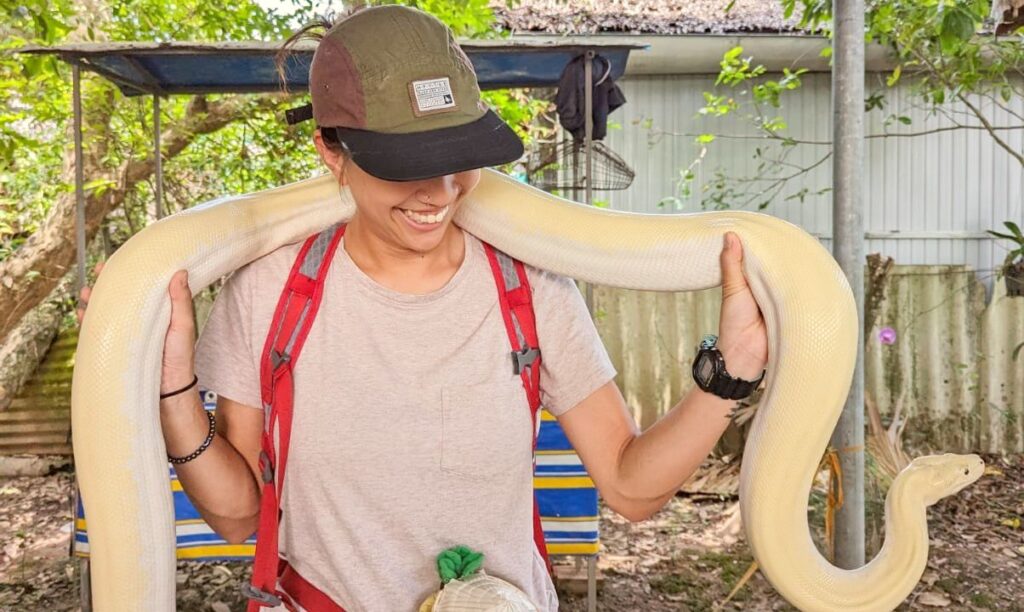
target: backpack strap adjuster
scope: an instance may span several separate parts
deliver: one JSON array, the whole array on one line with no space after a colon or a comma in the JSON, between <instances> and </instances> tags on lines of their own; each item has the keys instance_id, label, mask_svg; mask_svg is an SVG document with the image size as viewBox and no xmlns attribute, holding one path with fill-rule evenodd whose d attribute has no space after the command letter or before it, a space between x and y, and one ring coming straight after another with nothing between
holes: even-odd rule
<instances>
[{"instance_id":1,"label":"backpack strap adjuster","mask_svg":"<svg viewBox=\"0 0 1024 612\"><path fill-rule=\"evenodd\" d=\"M269 457L265 450L261 450L259 457L258 465L261 471L261 478L264 484L271 484L274 480L274 470Z\"/></svg>"},{"instance_id":2,"label":"backpack strap adjuster","mask_svg":"<svg viewBox=\"0 0 1024 612\"><path fill-rule=\"evenodd\" d=\"M281 598L274 594L267 592L255 587L249 583L244 583L241 588L242 593L249 599L268 606L280 606L282 602Z\"/></svg>"},{"instance_id":3,"label":"backpack strap adjuster","mask_svg":"<svg viewBox=\"0 0 1024 612\"><path fill-rule=\"evenodd\" d=\"M521 351L512 351L513 365L514 374L519 375L528 366L532 365L540 355L540 349L526 346Z\"/></svg>"},{"instance_id":4,"label":"backpack strap adjuster","mask_svg":"<svg viewBox=\"0 0 1024 612\"><path fill-rule=\"evenodd\" d=\"M270 350L270 355L272 364L272 368L275 372L281 365L290 361L291 357L287 352L280 352L275 349Z\"/></svg>"}]
</instances>

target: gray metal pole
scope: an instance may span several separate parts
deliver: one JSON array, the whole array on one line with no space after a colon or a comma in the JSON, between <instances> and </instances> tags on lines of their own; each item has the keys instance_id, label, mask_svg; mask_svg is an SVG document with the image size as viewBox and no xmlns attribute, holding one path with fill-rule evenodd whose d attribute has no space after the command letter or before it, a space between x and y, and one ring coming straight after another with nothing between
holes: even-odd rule
<instances>
[{"instance_id":1,"label":"gray metal pole","mask_svg":"<svg viewBox=\"0 0 1024 612\"><path fill-rule=\"evenodd\" d=\"M834 147L833 156L833 254L846 274L855 296L859 318L864 317L864 226L862 210L863 194L862 189L864 138L864 0L838 0L834 5L834 57L832 84ZM865 560L864 511L864 420L863 333L862 325L858 324L857 360L851 390L832 439L833 446L838 451L842 476L843 505L835 514L835 562L840 568L851 569L862 566Z\"/></svg>"},{"instance_id":2,"label":"gray metal pole","mask_svg":"<svg viewBox=\"0 0 1024 612\"><path fill-rule=\"evenodd\" d=\"M164 215L163 200L163 175L161 145L161 127L160 104L160 98L158 94L154 94L153 99L154 150L155 160L155 172L156 178L155 185L156 215L157 219L161 219Z\"/></svg>"},{"instance_id":3,"label":"gray metal pole","mask_svg":"<svg viewBox=\"0 0 1024 612\"><path fill-rule=\"evenodd\" d=\"M585 165L585 203L589 206L593 204L592 186L593 182L593 154L592 147L593 125L593 60L596 53L589 49L585 55ZM594 313L593 302L593 291L592 284L588 282L585 287L585 302L592 317Z\"/></svg>"},{"instance_id":4,"label":"gray metal pole","mask_svg":"<svg viewBox=\"0 0 1024 612\"><path fill-rule=\"evenodd\" d=\"M75 295L77 299L81 289L86 283L85 261L86 257L84 177L84 170L80 66L77 62L72 62L73 88L73 116L76 210L76 257L77 271ZM83 612L91 612L91 596L90 567L87 559L83 559L80 564L80 604ZM72 533L72 548L74 538Z\"/></svg>"},{"instance_id":5,"label":"gray metal pole","mask_svg":"<svg viewBox=\"0 0 1024 612\"><path fill-rule=\"evenodd\" d=\"M76 221L76 252L77 274L75 294L77 296L86 283L85 265L86 261L85 204L84 185L84 158L83 151L80 65L76 62L72 63L73 86L73 127L74 133L75 167Z\"/></svg>"}]
</instances>

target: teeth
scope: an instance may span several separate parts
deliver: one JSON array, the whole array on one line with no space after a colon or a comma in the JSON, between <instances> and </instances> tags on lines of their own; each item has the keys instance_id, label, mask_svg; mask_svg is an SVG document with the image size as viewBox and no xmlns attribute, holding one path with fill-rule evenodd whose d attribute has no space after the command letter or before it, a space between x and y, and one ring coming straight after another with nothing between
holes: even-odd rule
<instances>
[{"instance_id":1,"label":"teeth","mask_svg":"<svg viewBox=\"0 0 1024 612\"><path fill-rule=\"evenodd\" d=\"M429 215L425 215L404 209L400 209L403 214L417 223L426 224L430 224L437 223L443 220L449 209L447 206L437 213Z\"/></svg>"}]
</instances>

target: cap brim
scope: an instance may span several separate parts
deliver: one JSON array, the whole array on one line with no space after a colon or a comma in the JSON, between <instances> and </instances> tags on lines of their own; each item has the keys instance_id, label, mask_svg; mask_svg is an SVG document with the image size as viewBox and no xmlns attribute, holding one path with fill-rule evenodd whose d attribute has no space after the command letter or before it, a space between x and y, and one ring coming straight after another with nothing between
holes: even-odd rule
<instances>
[{"instance_id":1,"label":"cap brim","mask_svg":"<svg viewBox=\"0 0 1024 612\"><path fill-rule=\"evenodd\" d=\"M522 142L512 129L489 109L480 119L464 125L422 132L403 134L390 134L347 128L335 128L338 137L346 146L356 164L366 172L378 178L393 181L419 180L512 162L522 157L524 150Z\"/></svg>"}]
</instances>

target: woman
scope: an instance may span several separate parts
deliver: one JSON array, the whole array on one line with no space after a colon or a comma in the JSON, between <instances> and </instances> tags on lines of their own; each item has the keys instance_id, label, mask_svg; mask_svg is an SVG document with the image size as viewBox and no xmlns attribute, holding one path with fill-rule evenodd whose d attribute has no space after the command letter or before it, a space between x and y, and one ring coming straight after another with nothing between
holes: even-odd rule
<instances>
[{"instance_id":1,"label":"woman","mask_svg":"<svg viewBox=\"0 0 1024 612\"><path fill-rule=\"evenodd\" d=\"M543 610L558 609L553 585L532 539L532 427L519 378L509 371L508 339L483 243L452 223L455 212L480 179L480 168L515 161L523 152L517 136L482 103L472 66L443 23L415 9L389 6L361 11L331 27L320 42L310 69L315 149L340 185L350 189L358 207L328 268L323 298L295 372L294 417L280 531L280 552L306 581L346 610L411 610L437 587L435 556L457 543L486 553L486 570L518 586ZM259 525L261 409L260 358L277 301L300 248L294 243L237 270L224 287L195 350L191 297L184 270L174 276L168 289L173 308L163 358L161 419L168 455L184 462L176 466L182 486L211 527L232 543L245 541ZM528 267L542 359L542 404L557 417L609 508L636 522L657 513L704 459L726 427L735 402L697 388L641 435L613 379L615 373L576 287L569 279ZM730 233L722 252L723 296L718 348L731 375L747 381L758 379L768 358L765 325L744 277L740 241ZM194 372L204 387L218 393L216 435L207 441L209 425L194 385Z\"/></svg>"}]
</instances>

